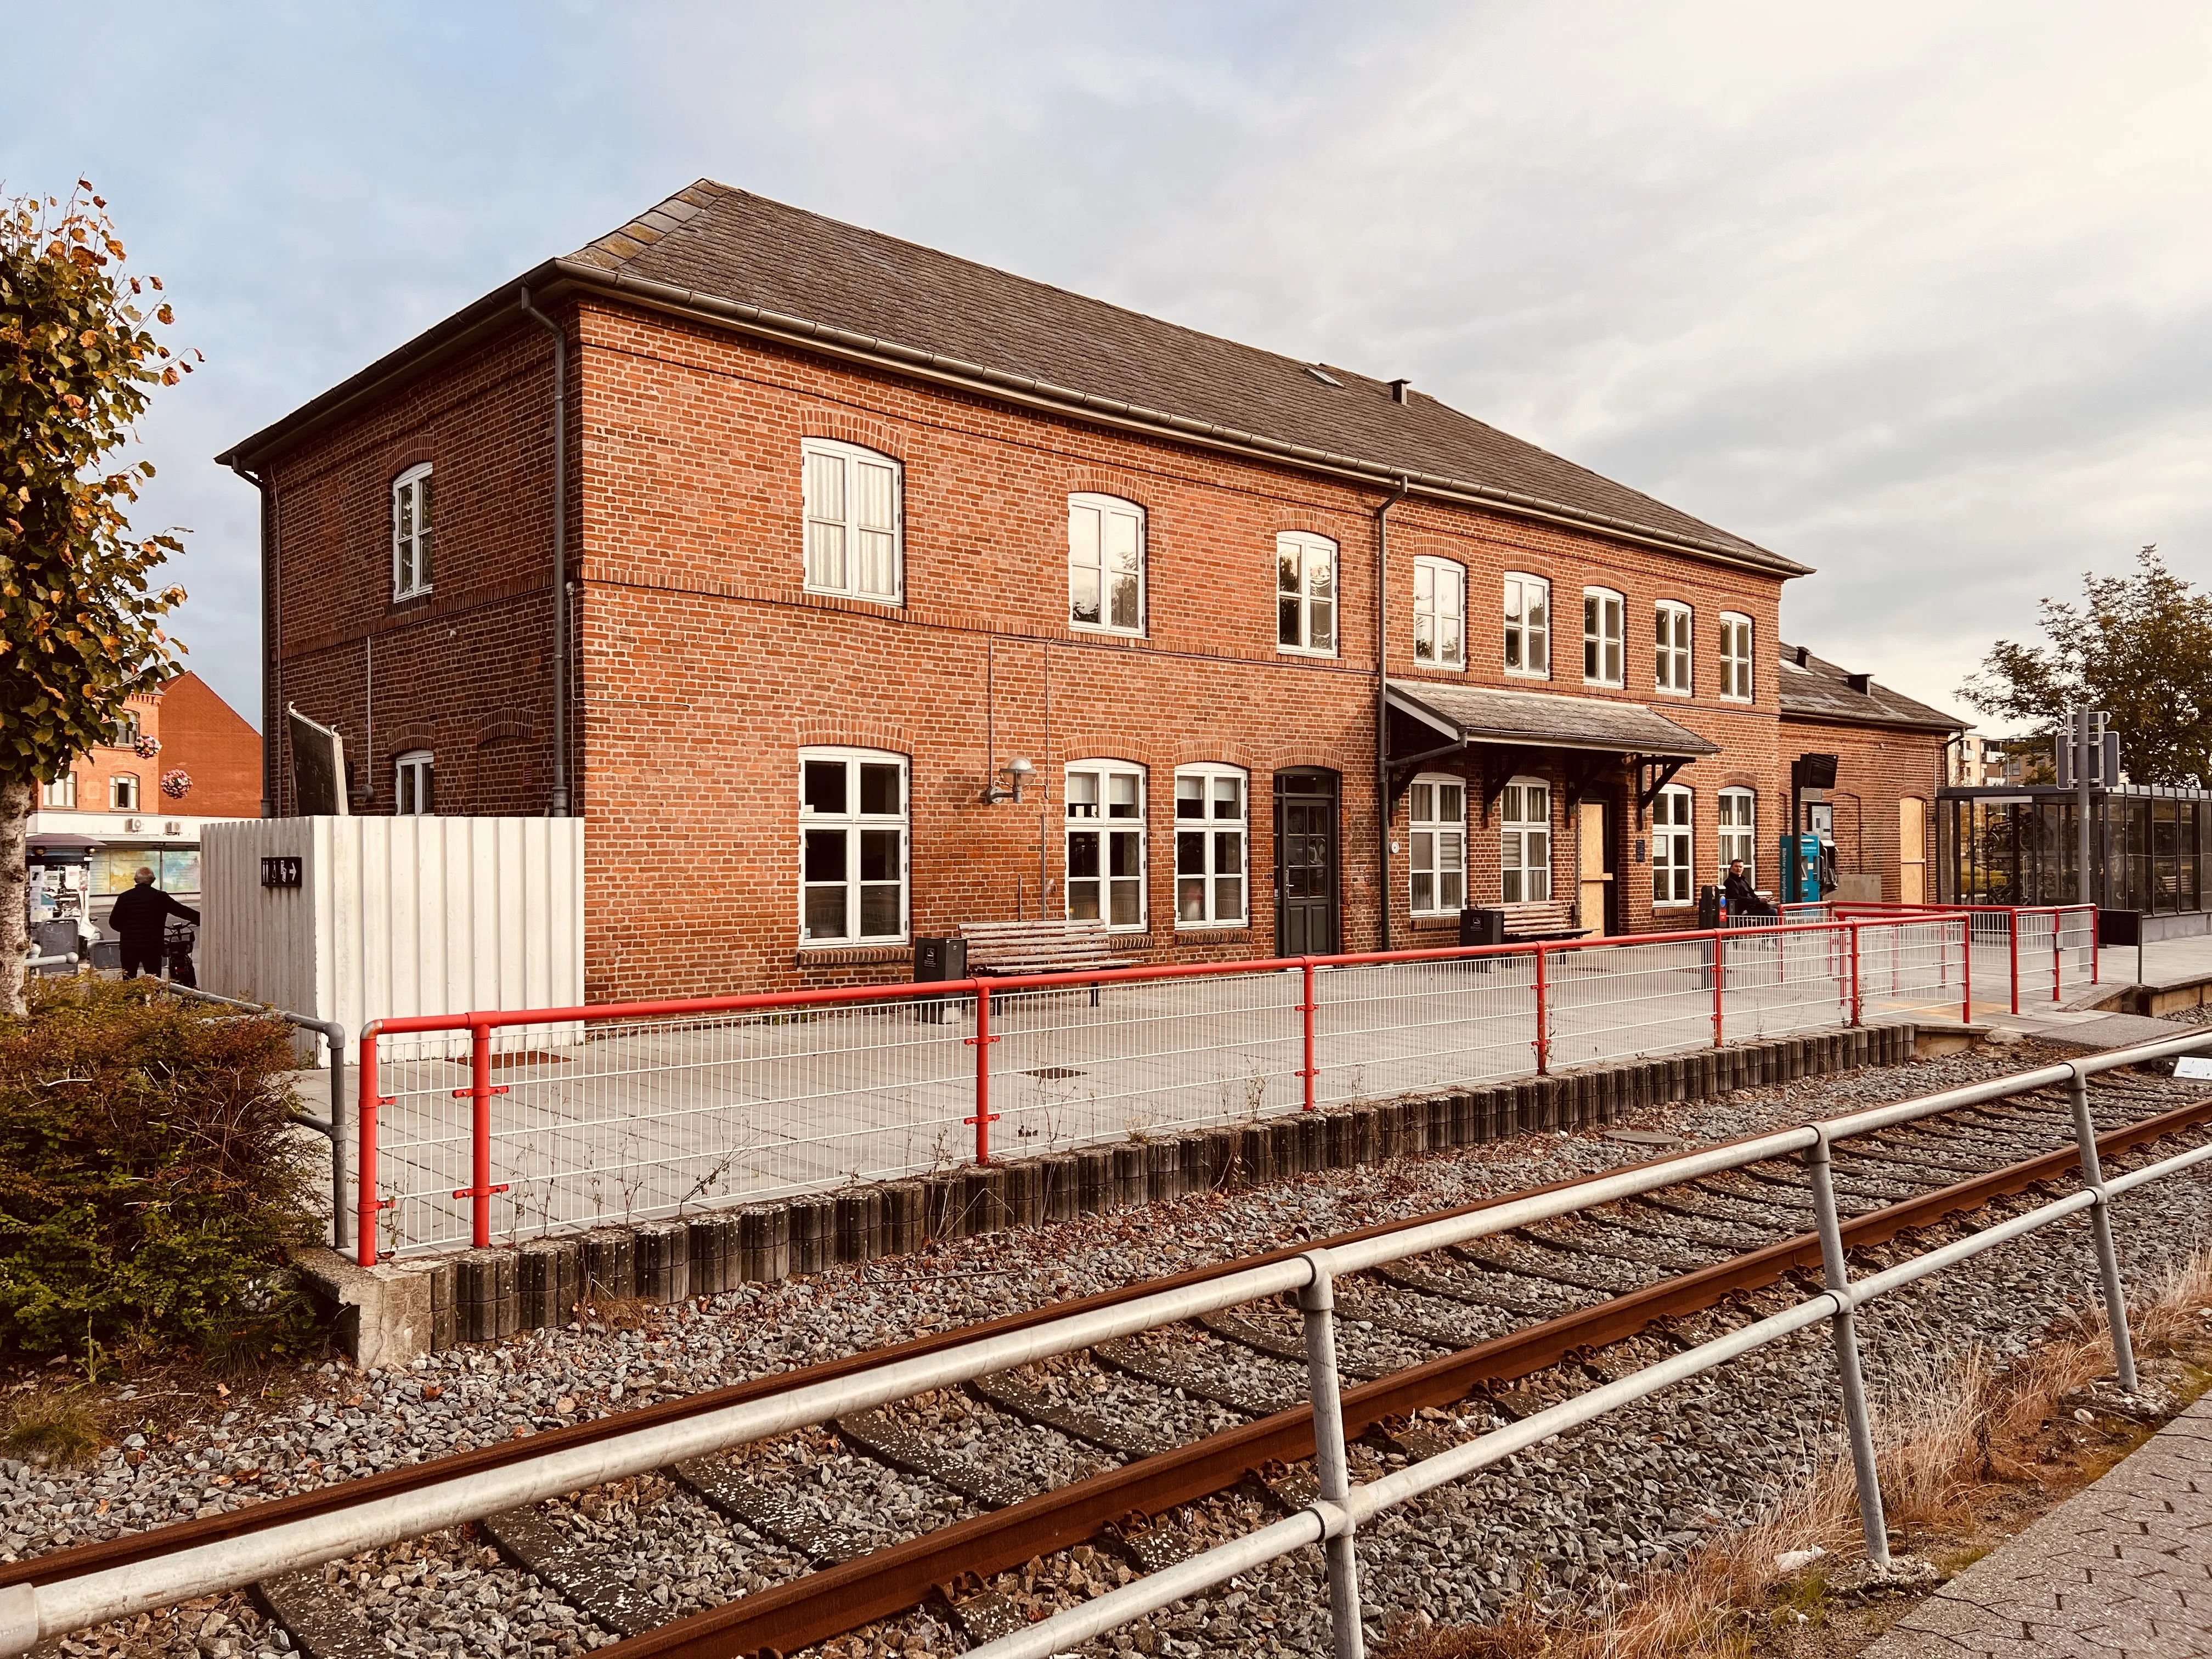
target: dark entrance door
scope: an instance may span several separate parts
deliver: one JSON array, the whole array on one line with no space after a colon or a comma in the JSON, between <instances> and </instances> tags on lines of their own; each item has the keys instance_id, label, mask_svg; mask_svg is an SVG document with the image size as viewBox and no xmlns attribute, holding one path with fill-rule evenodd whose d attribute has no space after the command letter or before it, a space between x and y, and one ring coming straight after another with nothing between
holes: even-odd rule
<instances>
[{"instance_id":1,"label":"dark entrance door","mask_svg":"<svg viewBox=\"0 0 2212 1659\"><path fill-rule=\"evenodd\" d=\"M1338 781L1334 772L1302 769L1275 774L1275 836L1276 951L1282 956L1332 955L1340 950L1338 891Z\"/></svg>"}]
</instances>

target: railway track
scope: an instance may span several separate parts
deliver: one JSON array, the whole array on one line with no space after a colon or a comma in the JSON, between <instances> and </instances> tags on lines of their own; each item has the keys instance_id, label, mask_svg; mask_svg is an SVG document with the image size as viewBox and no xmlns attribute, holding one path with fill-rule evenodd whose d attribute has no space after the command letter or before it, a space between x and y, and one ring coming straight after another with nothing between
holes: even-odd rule
<instances>
[{"instance_id":1,"label":"railway track","mask_svg":"<svg viewBox=\"0 0 2212 1659\"><path fill-rule=\"evenodd\" d=\"M482 1518L479 1540L507 1564L488 1571L466 1542L398 1547L259 1583L258 1599L311 1659L380 1656L394 1620L424 1630L399 1650L443 1646L421 1611L457 1580L517 1611L510 1645L549 1653L620 1641L625 1659L791 1653L900 1619L949 1644L979 1642L1310 1498L1312 1436L1296 1311L1255 1303L852 1414L820 1425ZM1346 1427L1370 1460L1423 1456L1525 1408L1528 1379L1556 1390L1563 1362L1602 1376L1611 1346L1665 1343L1678 1322L1728 1320L1762 1288L1820 1266L1802 1170L1780 1162L1707 1176L1343 1279L1338 1286ZM0 1568L0 1585L48 1583L423 1489L459 1474L496 1469L872 1368L1234 1271L1250 1261L1222 1264L510 1443ZM2074 1175L2075 1156L2064 1094L2053 1089L1838 1143L1832 1173L1850 1245L1862 1250ZM2172 1080L2115 1072L2093 1082L2091 1104L2109 1169L2122 1169L2155 1143L2204 1139L2212 1103ZM1368 1237L1436 1218L1424 1215L1343 1237ZM1302 1239L1286 1255L1342 1241Z\"/></svg>"}]
</instances>

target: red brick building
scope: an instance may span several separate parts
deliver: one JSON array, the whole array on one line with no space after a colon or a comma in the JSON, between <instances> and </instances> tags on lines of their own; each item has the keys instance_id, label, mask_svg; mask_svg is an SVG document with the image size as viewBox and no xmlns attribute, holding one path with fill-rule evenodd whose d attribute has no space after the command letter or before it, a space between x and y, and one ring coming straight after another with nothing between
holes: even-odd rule
<instances>
[{"instance_id":1,"label":"red brick building","mask_svg":"<svg viewBox=\"0 0 2212 1659\"><path fill-rule=\"evenodd\" d=\"M1788 814L1777 628L1782 584L1805 567L1479 423L1407 386L1243 347L703 181L603 240L489 295L223 456L263 491L267 730L289 704L345 733L356 810L586 815L588 980L593 994L698 992L900 975L915 938L1024 914L1105 916L1139 961L1448 940L1461 904L1557 896L1615 932L1678 925L1728 850L1771 848ZM267 757L272 811L291 810L281 738Z\"/></svg>"}]
</instances>

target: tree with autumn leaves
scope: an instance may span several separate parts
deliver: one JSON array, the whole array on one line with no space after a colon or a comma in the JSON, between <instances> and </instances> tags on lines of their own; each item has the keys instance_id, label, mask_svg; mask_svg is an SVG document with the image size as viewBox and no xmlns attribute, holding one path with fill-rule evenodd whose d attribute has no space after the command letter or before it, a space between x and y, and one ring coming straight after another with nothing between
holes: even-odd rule
<instances>
[{"instance_id":1,"label":"tree with autumn leaves","mask_svg":"<svg viewBox=\"0 0 2212 1659\"><path fill-rule=\"evenodd\" d=\"M182 545L173 534L137 535L128 520L140 485L155 473L150 462L117 465L155 386L175 384L191 364L157 342L147 325L173 322L157 277L131 276L105 204L82 179L70 198L24 198L0 203L0 1012L21 1013L26 935L26 832L40 784L62 777L76 757L105 739L131 695L155 689L173 672L179 647L164 633L161 620L185 598L180 588L154 586L160 565Z\"/></svg>"}]
</instances>

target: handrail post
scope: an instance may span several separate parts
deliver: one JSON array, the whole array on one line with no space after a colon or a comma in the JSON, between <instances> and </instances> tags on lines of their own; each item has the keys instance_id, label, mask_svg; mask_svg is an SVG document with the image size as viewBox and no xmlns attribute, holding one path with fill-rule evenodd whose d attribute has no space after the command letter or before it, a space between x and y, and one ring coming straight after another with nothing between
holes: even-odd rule
<instances>
[{"instance_id":1,"label":"handrail post","mask_svg":"<svg viewBox=\"0 0 2212 1659\"><path fill-rule=\"evenodd\" d=\"M2091 1223L2118 1382L2124 1392L2135 1393L2138 1382L2127 1314L2124 1284L2118 1266L2110 1218L2110 1196L2102 1176L2085 1073L2075 1065L2069 1086L2069 1098L2084 1185L2094 1194Z\"/></svg>"},{"instance_id":2,"label":"handrail post","mask_svg":"<svg viewBox=\"0 0 2212 1659\"><path fill-rule=\"evenodd\" d=\"M1332 1271L1327 1252L1316 1250L1305 1255L1314 1276L1297 1294L1303 1317L1310 1399L1313 1418L1319 1502L1343 1511L1350 1496L1349 1470L1335 1349ZM1340 1530L1326 1538L1324 1548L1335 1659L1364 1659L1352 1526L1348 1520Z\"/></svg>"},{"instance_id":3,"label":"handrail post","mask_svg":"<svg viewBox=\"0 0 2212 1659\"><path fill-rule=\"evenodd\" d=\"M506 1183L493 1184L489 1102L493 1096L509 1092L507 1085L491 1085L490 1022L473 1017L471 1020L471 1085L451 1091L455 1097L467 1097L471 1101L471 1186L453 1191L453 1197L471 1200L471 1233L474 1248L488 1248L491 1242L491 1196L509 1190Z\"/></svg>"},{"instance_id":4,"label":"handrail post","mask_svg":"<svg viewBox=\"0 0 2212 1659\"><path fill-rule=\"evenodd\" d=\"M2063 912L2055 908L2052 913L2053 939L2053 990L2052 1000L2054 1003L2061 1000L2061 981L2063 975Z\"/></svg>"},{"instance_id":5,"label":"handrail post","mask_svg":"<svg viewBox=\"0 0 2212 1659\"><path fill-rule=\"evenodd\" d=\"M1303 1110L1311 1112L1316 1109L1316 1085L1317 1072L1316 1062L1316 968L1310 956L1300 958L1303 994L1300 1007L1303 1042L1303 1065L1298 1073L1302 1082Z\"/></svg>"},{"instance_id":6,"label":"handrail post","mask_svg":"<svg viewBox=\"0 0 2212 1659\"><path fill-rule=\"evenodd\" d=\"M989 1056L991 1046L999 1040L990 1030L990 992L988 984L979 978L975 982L976 1030L974 1036L965 1040L977 1050L973 1087L975 1114L965 1121L975 1128L975 1164L980 1167L988 1166L990 1156L988 1124L996 1118L990 1109L989 1090L990 1076Z\"/></svg>"},{"instance_id":7,"label":"handrail post","mask_svg":"<svg viewBox=\"0 0 2212 1659\"><path fill-rule=\"evenodd\" d=\"M2010 987L2010 1012L2016 1016L2020 1012L2019 909L2015 905L2007 910L2008 942Z\"/></svg>"},{"instance_id":8,"label":"handrail post","mask_svg":"<svg viewBox=\"0 0 2212 1659\"><path fill-rule=\"evenodd\" d=\"M2101 951L2101 930L2100 912L2096 905L2087 907L2091 940L2090 950L2092 963L2092 986L2100 983Z\"/></svg>"},{"instance_id":9,"label":"handrail post","mask_svg":"<svg viewBox=\"0 0 2212 1659\"><path fill-rule=\"evenodd\" d=\"M1960 919L1964 944L1962 974L1962 1024L1972 1024L1973 1017L1972 970L1972 930L1973 920L1972 913L1966 913Z\"/></svg>"},{"instance_id":10,"label":"handrail post","mask_svg":"<svg viewBox=\"0 0 2212 1659\"><path fill-rule=\"evenodd\" d=\"M1816 1126L1816 1139L1804 1152L1822 1252L1825 1287L1838 1302L1830 1322L1843 1398L1868 1560L1878 1572L1887 1573L1890 1564L1886 1522L1856 1334L1855 1312L1832 1182L1827 1133L1825 1126Z\"/></svg>"},{"instance_id":11,"label":"handrail post","mask_svg":"<svg viewBox=\"0 0 2212 1659\"><path fill-rule=\"evenodd\" d=\"M1539 943L1534 947L1535 1048L1536 1073L1539 1076L1547 1074L1550 1045L1548 1018L1546 946Z\"/></svg>"},{"instance_id":12,"label":"handrail post","mask_svg":"<svg viewBox=\"0 0 2212 1659\"><path fill-rule=\"evenodd\" d=\"M1712 1009L1713 1047L1718 1048L1724 1045L1723 1029L1724 1012L1724 933L1717 928L1712 937L1713 968L1713 1006Z\"/></svg>"},{"instance_id":13,"label":"handrail post","mask_svg":"<svg viewBox=\"0 0 2212 1659\"><path fill-rule=\"evenodd\" d=\"M1861 978L1861 922L1849 921L1845 923L1849 945L1850 1024L1856 1028L1862 1024L1863 1005Z\"/></svg>"},{"instance_id":14,"label":"handrail post","mask_svg":"<svg viewBox=\"0 0 2212 1659\"><path fill-rule=\"evenodd\" d=\"M356 1259L362 1267L374 1267L378 1261L377 1212L383 1206L377 1197L378 1168L379 1109L384 1099L378 1094L379 1080L378 1031L373 1023L362 1032L357 1067L356 1235Z\"/></svg>"}]
</instances>

